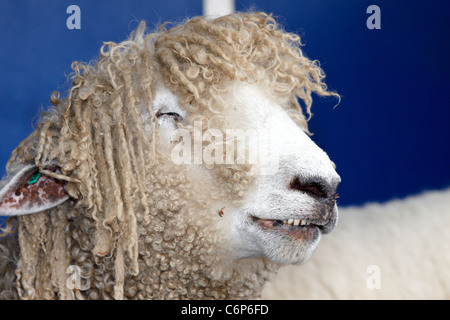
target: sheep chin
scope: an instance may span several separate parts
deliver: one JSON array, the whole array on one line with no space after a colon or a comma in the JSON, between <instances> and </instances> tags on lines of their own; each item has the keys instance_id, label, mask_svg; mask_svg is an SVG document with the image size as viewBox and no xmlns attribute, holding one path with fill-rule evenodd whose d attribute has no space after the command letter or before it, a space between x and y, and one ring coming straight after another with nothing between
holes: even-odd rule
<instances>
[{"instance_id":1,"label":"sheep chin","mask_svg":"<svg viewBox=\"0 0 450 320\"><path fill-rule=\"evenodd\" d=\"M263 240L265 247L266 254L271 260L280 264L302 264L308 261L318 245L320 241L321 236L321 232L315 227L313 240L309 241L299 242L301 241L292 241L283 239L277 243L275 240L270 237Z\"/></svg>"},{"instance_id":2,"label":"sheep chin","mask_svg":"<svg viewBox=\"0 0 450 320\"><path fill-rule=\"evenodd\" d=\"M257 238L262 250L263 254L273 261L282 264L302 264L309 260L313 252L318 245L322 234L318 226L309 226L305 227L287 226L283 226L273 228L267 228L258 226L259 228L256 233Z\"/></svg>"},{"instance_id":3,"label":"sheep chin","mask_svg":"<svg viewBox=\"0 0 450 320\"><path fill-rule=\"evenodd\" d=\"M301 264L307 262L318 245L321 239L322 232L319 226L312 225L306 226L277 226L273 227L273 224L277 224L276 220L271 221L262 219L257 222L253 221L252 216L247 213L240 212L233 222L232 233L232 245L234 253L236 259L259 257L266 257L278 264Z\"/></svg>"}]
</instances>

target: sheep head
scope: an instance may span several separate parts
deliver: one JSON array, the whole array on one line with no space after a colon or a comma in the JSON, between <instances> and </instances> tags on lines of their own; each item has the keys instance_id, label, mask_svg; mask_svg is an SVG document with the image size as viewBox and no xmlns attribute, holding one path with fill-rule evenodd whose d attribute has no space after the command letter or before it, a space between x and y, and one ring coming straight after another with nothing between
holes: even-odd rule
<instances>
[{"instance_id":1,"label":"sheep head","mask_svg":"<svg viewBox=\"0 0 450 320\"><path fill-rule=\"evenodd\" d=\"M270 15L249 13L231 15L211 20L195 18L169 30L146 34L144 23L124 43L105 43L97 65L74 63L73 86L65 99L54 94L51 101L56 107L44 113L38 129L14 151L9 164L10 175L2 182L0 194L0 214L17 217L21 255L17 272L17 292L23 298L63 298L232 298L255 297L281 264L302 263L308 259L324 233L330 232L336 226L337 212L335 196L340 179L327 155L308 137L307 123L299 101L303 101L306 113L310 114L312 92L325 96L338 96L326 90L322 69L301 54L299 37L284 31ZM79 267L84 282L82 288L68 287L66 269L70 266Z\"/></svg>"}]
</instances>

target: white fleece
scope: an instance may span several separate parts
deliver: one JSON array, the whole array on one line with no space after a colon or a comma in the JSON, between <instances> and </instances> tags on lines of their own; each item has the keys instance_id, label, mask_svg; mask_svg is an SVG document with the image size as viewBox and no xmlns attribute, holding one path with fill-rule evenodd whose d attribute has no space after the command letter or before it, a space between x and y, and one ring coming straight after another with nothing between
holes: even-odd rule
<instances>
[{"instance_id":1,"label":"white fleece","mask_svg":"<svg viewBox=\"0 0 450 320\"><path fill-rule=\"evenodd\" d=\"M264 290L262 298L269 299L450 299L450 189L439 191L432 191L400 200L395 200L382 204L370 204L360 207L340 208L340 220L335 230L324 237L309 262L304 265L282 267L278 275Z\"/></svg>"}]
</instances>

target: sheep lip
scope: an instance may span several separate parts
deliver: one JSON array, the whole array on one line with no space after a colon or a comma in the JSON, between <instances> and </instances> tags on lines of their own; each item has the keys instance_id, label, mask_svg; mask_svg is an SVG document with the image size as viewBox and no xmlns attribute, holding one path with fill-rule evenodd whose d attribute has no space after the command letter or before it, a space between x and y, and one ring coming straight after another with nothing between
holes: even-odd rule
<instances>
[{"instance_id":1,"label":"sheep lip","mask_svg":"<svg viewBox=\"0 0 450 320\"><path fill-rule=\"evenodd\" d=\"M297 225L293 226L284 224L281 219L285 219L289 220L289 216L276 219L272 219L264 217L259 217L250 215L252 222L258 225L265 230L274 229L279 229L283 227L281 230L285 230L286 226L295 228L296 229L302 229L315 228L323 234L327 234L334 230L337 224L338 217L338 213L336 205L332 210L328 211L321 210L320 214L312 213L306 216L298 216L293 219L298 219L302 221L306 221L306 225L301 226Z\"/></svg>"},{"instance_id":2,"label":"sheep lip","mask_svg":"<svg viewBox=\"0 0 450 320\"><path fill-rule=\"evenodd\" d=\"M286 233L290 237L300 241L312 241L318 237L321 232L322 226L312 223L303 226L297 225L289 225L284 223L280 220L268 219L264 219L253 216L251 216L251 221L261 229L264 231L269 232L281 234L285 237Z\"/></svg>"},{"instance_id":3,"label":"sheep lip","mask_svg":"<svg viewBox=\"0 0 450 320\"><path fill-rule=\"evenodd\" d=\"M304 221L308 224L307 225L297 226L300 227L315 226L320 228L325 226L327 223L327 221L322 221L318 219L314 219L313 217L308 219L299 217L300 218L291 218L294 219L299 219L300 221ZM274 223L276 224L281 223L282 225L284 220L285 221L289 220L289 218L283 219L274 219L258 217L251 215L251 220L254 222L261 220Z\"/></svg>"}]
</instances>

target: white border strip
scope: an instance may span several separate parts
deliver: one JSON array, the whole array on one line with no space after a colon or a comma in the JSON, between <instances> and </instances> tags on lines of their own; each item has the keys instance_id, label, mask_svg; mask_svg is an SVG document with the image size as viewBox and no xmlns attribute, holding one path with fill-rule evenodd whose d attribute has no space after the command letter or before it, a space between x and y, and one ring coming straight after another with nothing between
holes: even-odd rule
<instances>
[{"instance_id":1,"label":"white border strip","mask_svg":"<svg viewBox=\"0 0 450 320\"><path fill-rule=\"evenodd\" d=\"M235 1L233 0L203 0L203 15L212 18L227 15L235 12Z\"/></svg>"}]
</instances>

